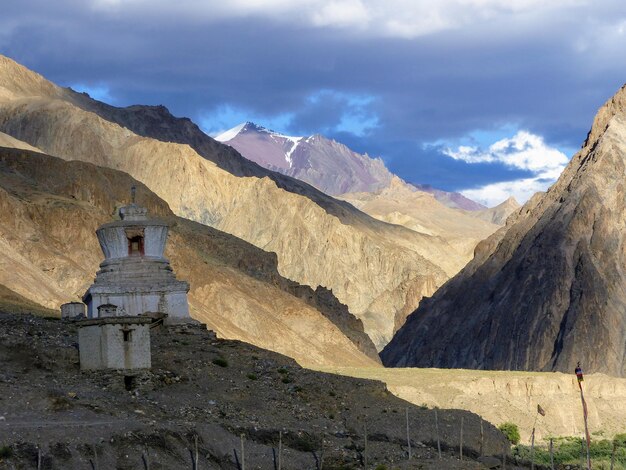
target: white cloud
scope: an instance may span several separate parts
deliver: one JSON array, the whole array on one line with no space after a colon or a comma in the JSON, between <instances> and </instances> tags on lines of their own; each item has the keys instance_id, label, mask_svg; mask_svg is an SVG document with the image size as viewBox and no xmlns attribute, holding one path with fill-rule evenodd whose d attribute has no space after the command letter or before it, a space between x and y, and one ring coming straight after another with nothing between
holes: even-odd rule
<instances>
[{"instance_id":1,"label":"white cloud","mask_svg":"<svg viewBox=\"0 0 626 470\"><path fill-rule=\"evenodd\" d=\"M526 131L518 131L513 137L501 139L493 144L486 150L471 146L460 146L455 150L444 148L443 153L452 158L472 164L481 163L494 163L503 164L511 169L524 170L530 172L532 176L520 179L489 184L482 187L463 190L459 191L467 197L490 207L499 204L512 195L521 203L527 201L535 192L544 191L557 180L568 162L568 157L562 152L545 144L544 140L540 136L532 134Z\"/></svg>"},{"instance_id":2,"label":"white cloud","mask_svg":"<svg viewBox=\"0 0 626 470\"><path fill-rule=\"evenodd\" d=\"M537 192L544 191L557 180L546 180L538 178L528 178L506 182L502 182L486 185L482 187L459 191L466 197L482 204L488 207L493 207L501 203L512 196L520 203L524 203Z\"/></svg>"},{"instance_id":3,"label":"white cloud","mask_svg":"<svg viewBox=\"0 0 626 470\"><path fill-rule=\"evenodd\" d=\"M169 0L90 0L94 9L104 11L143 11L152 14L166 13L171 16L186 17L198 20L218 21L225 18L258 17L315 27L330 27L362 31L381 36L412 38L439 31L458 28L478 22L499 20L507 17L529 13L551 12L574 5L585 4L587 0L501 0L387 0L383 3L379 0L294 0L230 0L226 2L214 0L180 0L176 2Z\"/></svg>"},{"instance_id":4,"label":"white cloud","mask_svg":"<svg viewBox=\"0 0 626 470\"><path fill-rule=\"evenodd\" d=\"M568 162L567 156L558 150L547 146L541 137L525 131L519 131L511 138L501 139L493 144L485 151L477 147L467 146L460 146L456 151L449 148L443 150L444 154L458 160L462 160L468 163L501 163L512 168L527 170L535 172L545 172L563 168Z\"/></svg>"}]
</instances>

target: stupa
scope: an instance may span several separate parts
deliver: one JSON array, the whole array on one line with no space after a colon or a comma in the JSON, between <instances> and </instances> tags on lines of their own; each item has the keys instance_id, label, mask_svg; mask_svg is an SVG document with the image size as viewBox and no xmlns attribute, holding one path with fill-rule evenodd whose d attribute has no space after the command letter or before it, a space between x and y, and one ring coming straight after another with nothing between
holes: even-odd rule
<instances>
[{"instance_id":1,"label":"stupa","mask_svg":"<svg viewBox=\"0 0 626 470\"><path fill-rule=\"evenodd\" d=\"M187 295L190 285L184 281L177 280L168 260L164 256L168 233L168 225L165 221L149 218L147 209L135 204L135 187L131 191L131 204L119 209L120 220L104 224L95 231L105 257L93 283L82 298L87 307L87 318L99 318L102 305L113 305L117 307L116 316L125 317L159 313L167 315L165 323L174 323L193 322L190 316Z\"/></svg>"}]
</instances>

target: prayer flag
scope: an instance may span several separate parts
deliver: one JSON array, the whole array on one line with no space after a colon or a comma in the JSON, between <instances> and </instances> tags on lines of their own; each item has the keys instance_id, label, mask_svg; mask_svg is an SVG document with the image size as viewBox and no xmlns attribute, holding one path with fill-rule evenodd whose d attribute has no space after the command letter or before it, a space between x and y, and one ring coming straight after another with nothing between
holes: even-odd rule
<instances>
[{"instance_id":1,"label":"prayer flag","mask_svg":"<svg viewBox=\"0 0 626 470\"><path fill-rule=\"evenodd\" d=\"M544 409L538 404L537 407L537 411L540 415L545 417L546 415L546 413Z\"/></svg>"}]
</instances>

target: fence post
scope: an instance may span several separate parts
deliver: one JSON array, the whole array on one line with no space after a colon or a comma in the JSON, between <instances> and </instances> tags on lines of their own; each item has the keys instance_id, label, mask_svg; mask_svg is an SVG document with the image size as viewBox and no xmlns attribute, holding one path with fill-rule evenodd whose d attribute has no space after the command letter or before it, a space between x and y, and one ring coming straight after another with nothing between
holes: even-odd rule
<instances>
[{"instance_id":1,"label":"fence post","mask_svg":"<svg viewBox=\"0 0 626 470\"><path fill-rule=\"evenodd\" d=\"M481 457L484 456L484 438L483 419L481 415L480 420L480 455Z\"/></svg>"},{"instance_id":2,"label":"fence post","mask_svg":"<svg viewBox=\"0 0 626 470\"><path fill-rule=\"evenodd\" d=\"M407 406L406 408L406 433L407 437L408 453L408 458L410 461L412 457L411 442L410 438L409 417L409 410Z\"/></svg>"},{"instance_id":3,"label":"fence post","mask_svg":"<svg viewBox=\"0 0 626 470\"><path fill-rule=\"evenodd\" d=\"M367 425L365 422L364 427L364 469L367 469L368 465L367 444Z\"/></svg>"},{"instance_id":4,"label":"fence post","mask_svg":"<svg viewBox=\"0 0 626 470\"><path fill-rule=\"evenodd\" d=\"M459 456L461 457L461 461L463 461L463 416L461 416L461 438L459 444Z\"/></svg>"},{"instance_id":5,"label":"fence post","mask_svg":"<svg viewBox=\"0 0 626 470\"><path fill-rule=\"evenodd\" d=\"M278 470L282 470L282 431L279 431L279 441L278 460Z\"/></svg>"},{"instance_id":6,"label":"fence post","mask_svg":"<svg viewBox=\"0 0 626 470\"><path fill-rule=\"evenodd\" d=\"M535 428L533 428L531 436L531 470L534 470L534 453L535 433Z\"/></svg>"},{"instance_id":7,"label":"fence post","mask_svg":"<svg viewBox=\"0 0 626 470\"><path fill-rule=\"evenodd\" d=\"M245 470L246 466L245 465L245 456L244 439L244 435L243 432L240 436L241 442L241 458L242 470Z\"/></svg>"},{"instance_id":8,"label":"fence post","mask_svg":"<svg viewBox=\"0 0 626 470\"><path fill-rule=\"evenodd\" d=\"M93 445L94 461L94 468L95 470L99 470L98 458L96 445Z\"/></svg>"},{"instance_id":9,"label":"fence post","mask_svg":"<svg viewBox=\"0 0 626 470\"><path fill-rule=\"evenodd\" d=\"M37 470L41 470L42 460L42 455L41 450L38 446L37 450L38 452L37 469Z\"/></svg>"},{"instance_id":10,"label":"fence post","mask_svg":"<svg viewBox=\"0 0 626 470\"><path fill-rule=\"evenodd\" d=\"M150 469L148 449L147 446L144 451L142 453L142 458L144 469L145 470L150 470Z\"/></svg>"},{"instance_id":11,"label":"fence post","mask_svg":"<svg viewBox=\"0 0 626 470\"><path fill-rule=\"evenodd\" d=\"M440 461L442 458L440 440L439 430L438 421L438 412L436 408L435 409L435 417L436 437L437 441L438 457Z\"/></svg>"}]
</instances>

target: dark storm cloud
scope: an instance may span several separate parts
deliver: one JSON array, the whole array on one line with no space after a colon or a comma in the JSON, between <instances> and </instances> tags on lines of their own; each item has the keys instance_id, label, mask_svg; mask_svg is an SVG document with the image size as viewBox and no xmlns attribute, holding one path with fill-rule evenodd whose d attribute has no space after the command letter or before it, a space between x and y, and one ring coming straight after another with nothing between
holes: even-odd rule
<instances>
[{"instance_id":1,"label":"dark storm cloud","mask_svg":"<svg viewBox=\"0 0 626 470\"><path fill-rule=\"evenodd\" d=\"M345 1L346 10L328 12L311 1L302 3L312 20L307 23L297 11L267 14L249 10L246 1L235 2L236 13L197 7L201 3L182 2L179 11L166 8L164 3L116 2L9 0L0 16L0 51L58 83L107 90L114 104L166 104L175 114L209 122L211 114L226 106L269 120L278 116L290 116L279 131L296 134L322 132L362 152L383 156L393 170L409 181L424 182L452 190L527 176L502 165L473 164L452 160L424 143L455 141L475 130L491 130L511 126L543 136L547 144L566 150L577 148L583 140L596 110L626 79L626 63L620 58L626 44L626 21L616 0L587 6L582 2L569 2L566 6L536 13L532 8L487 20L463 23L427 34L403 36L384 26L368 23L367 28L317 27L335 19L349 21L342 16L347 11L360 21L362 1ZM268 8L287 9L287 3L274 0Z\"/></svg>"}]
</instances>

